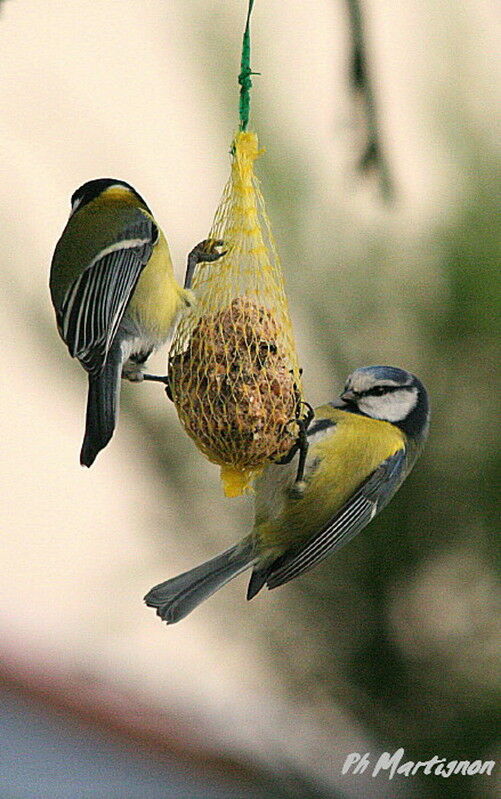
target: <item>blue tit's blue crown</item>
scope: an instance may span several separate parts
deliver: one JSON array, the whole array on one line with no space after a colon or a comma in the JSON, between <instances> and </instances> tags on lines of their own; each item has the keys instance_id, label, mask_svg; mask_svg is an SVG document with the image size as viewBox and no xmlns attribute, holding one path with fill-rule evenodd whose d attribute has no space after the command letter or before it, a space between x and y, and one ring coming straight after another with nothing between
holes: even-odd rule
<instances>
[{"instance_id":1,"label":"blue tit's blue crown","mask_svg":"<svg viewBox=\"0 0 501 799\"><path fill-rule=\"evenodd\" d=\"M139 201L148 211L151 215L151 211L142 196L135 190L133 186L125 181L119 179L103 178L87 181L74 192L71 198L71 205L73 210L79 209L86 205L112 186L122 186L130 191L136 196Z\"/></svg>"},{"instance_id":2,"label":"blue tit's blue crown","mask_svg":"<svg viewBox=\"0 0 501 799\"><path fill-rule=\"evenodd\" d=\"M356 370L351 377L359 373L372 377L375 381L386 380L391 380L400 385L411 385L417 378L412 374L407 371L397 367L377 365L373 366L362 367Z\"/></svg>"},{"instance_id":3,"label":"blue tit's blue crown","mask_svg":"<svg viewBox=\"0 0 501 799\"><path fill-rule=\"evenodd\" d=\"M413 374L403 369L391 366L376 365L358 368L348 377L344 393L340 396L347 404L347 410L393 423L411 438L419 440L426 438L429 421L429 401L426 389L420 380Z\"/></svg>"}]
</instances>

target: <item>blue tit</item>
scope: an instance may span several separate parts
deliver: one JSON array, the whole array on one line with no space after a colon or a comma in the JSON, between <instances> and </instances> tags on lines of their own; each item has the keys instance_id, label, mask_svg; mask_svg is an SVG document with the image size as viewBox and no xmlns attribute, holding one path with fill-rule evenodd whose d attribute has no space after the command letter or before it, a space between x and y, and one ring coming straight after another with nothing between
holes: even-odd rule
<instances>
[{"instance_id":1,"label":"blue tit","mask_svg":"<svg viewBox=\"0 0 501 799\"><path fill-rule=\"evenodd\" d=\"M390 500L411 470L427 438L429 425L429 403L426 389L416 376L399 368L384 366L358 368L350 375L339 400L316 408L307 432L308 447L301 482L297 482L299 451L287 465L269 464L255 482L255 522L252 532L240 542L208 562L156 586L145 597L146 604L157 609L157 614L168 623L179 621L204 600L238 574L252 567L247 599L254 597L263 586L273 589L302 574L345 544L364 528Z\"/></svg>"},{"instance_id":2,"label":"blue tit","mask_svg":"<svg viewBox=\"0 0 501 799\"><path fill-rule=\"evenodd\" d=\"M70 217L55 250L50 271L50 293L55 310L58 329L72 357L76 357L88 373L88 391L85 432L80 458L81 465L90 466L112 436L117 422L120 381L121 376L133 382L145 379L167 379L143 374L143 367L150 354L167 340L182 309L190 305L194 299L189 286L196 263L202 260L213 260L221 255L214 248L204 253L203 243L193 250L188 260L188 270L184 289L176 282L167 242L144 199L133 187L124 181L106 178L88 181L72 195Z\"/></svg>"}]
</instances>

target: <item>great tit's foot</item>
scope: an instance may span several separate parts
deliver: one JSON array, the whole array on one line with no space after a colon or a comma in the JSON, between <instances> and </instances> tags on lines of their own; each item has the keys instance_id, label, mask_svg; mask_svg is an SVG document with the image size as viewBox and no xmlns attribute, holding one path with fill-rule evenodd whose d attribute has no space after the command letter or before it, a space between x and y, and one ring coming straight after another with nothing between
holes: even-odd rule
<instances>
[{"instance_id":1,"label":"great tit's foot","mask_svg":"<svg viewBox=\"0 0 501 799\"><path fill-rule=\"evenodd\" d=\"M155 382L159 382L169 386L169 379L167 375L158 375L148 374L144 373L142 379L146 381Z\"/></svg>"},{"instance_id":2,"label":"great tit's foot","mask_svg":"<svg viewBox=\"0 0 501 799\"><path fill-rule=\"evenodd\" d=\"M186 289L190 289L196 267L200 262L213 262L224 256L227 252L227 250L220 252L219 249L224 246L224 242L221 240L206 239L196 245L188 256L184 287Z\"/></svg>"},{"instance_id":3,"label":"great tit's foot","mask_svg":"<svg viewBox=\"0 0 501 799\"><path fill-rule=\"evenodd\" d=\"M147 347L131 354L123 365L121 377L135 383L143 382L144 379L148 379L143 370L148 359L152 352L153 347Z\"/></svg>"},{"instance_id":4,"label":"great tit's foot","mask_svg":"<svg viewBox=\"0 0 501 799\"><path fill-rule=\"evenodd\" d=\"M130 363L124 365L122 369L122 373L121 377L131 382L137 383L142 382L145 378L141 368L138 364Z\"/></svg>"},{"instance_id":5,"label":"great tit's foot","mask_svg":"<svg viewBox=\"0 0 501 799\"><path fill-rule=\"evenodd\" d=\"M165 384L165 391L169 400L173 401L172 393L169 379L168 375L160 376L162 375L143 374L143 380L153 382L157 382Z\"/></svg>"},{"instance_id":6,"label":"great tit's foot","mask_svg":"<svg viewBox=\"0 0 501 799\"><path fill-rule=\"evenodd\" d=\"M220 252L219 249L225 245L223 240L206 239L196 245L188 257L192 257L197 262L209 262L214 261L225 255L227 251Z\"/></svg>"}]
</instances>

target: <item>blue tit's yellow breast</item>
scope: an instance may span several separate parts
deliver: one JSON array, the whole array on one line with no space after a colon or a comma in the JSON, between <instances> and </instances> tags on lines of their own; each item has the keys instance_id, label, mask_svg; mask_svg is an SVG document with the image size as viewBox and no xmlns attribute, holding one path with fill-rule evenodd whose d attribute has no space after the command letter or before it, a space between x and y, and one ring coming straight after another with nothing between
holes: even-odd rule
<instances>
[{"instance_id":1,"label":"blue tit's yellow breast","mask_svg":"<svg viewBox=\"0 0 501 799\"><path fill-rule=\"evenodd\" d=\"M339 410L330 406L323 406L315 410L315 419L329 419L336 423L322 437L310 444L305 472L306 486L301 497L294 499L289 490L295 477L294 469L288 471L289 477L288 485L284 487L283 478L277 470L285 467L275 466L269 473L269 477L278 483L272 506L269 501L258 521L257 532L262 546L280 551L290 545L306 540L328 522L349 499L357 489L384 460L405 447L405 435L392 424ZM266 489L268 498L273 496L273 487L268 485ZM263 480L268 479L265 472Z\"/></svg>"},{"instance_id":2,"label":"blue tit's yellow breast","mask_svg":"<svg viewBox=\"0 0 501 799\"><path fill-rule=\"evenodd\" d=\"M165 341L169 335L179 313L187 302L187 293L179 285L175 279L167 241L160 230L159 237L153 248L152 254L147 264L143 270L128 308L128 313L144 333L153 339Z\"/></svg>"}]
</instances>

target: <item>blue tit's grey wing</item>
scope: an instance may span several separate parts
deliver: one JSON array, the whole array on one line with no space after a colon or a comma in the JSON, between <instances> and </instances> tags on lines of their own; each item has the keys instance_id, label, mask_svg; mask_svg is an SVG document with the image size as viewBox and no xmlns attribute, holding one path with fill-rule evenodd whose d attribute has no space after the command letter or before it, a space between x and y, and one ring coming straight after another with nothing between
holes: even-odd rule
<instances>
[{"instance_id":1,"label":"blue tit's grey wing","mask_svg":"<svg viewBox=\"0 0 501 799\"><path fill-rule=\"evenodd\" d=\"M267 587L271 589L283 584L303 573L348 542L369 523L376 514L389 500L398 487L405 473L406 454L403 448L382 463L368 478L328 523L303 545L292 552L287 552L271 565L266 581Z\"/></svg>"},{"instance_id":2,"label":"blue tit's grey wing","mask_svg":"<svg viewBox=\"0 0 501 799\"><path fill-rule=\"evenodd\" d=\"M151 255L152 249L158 237L158 230L152 220L137 211L137 217L123 232L119 239L102 250L68 289L62 304L60 319L62 334L72 356L77 357L90 374L99 375L106 360L107 354L117 332L121 320L141 274Z\"/></svg>"}]
</instances>

